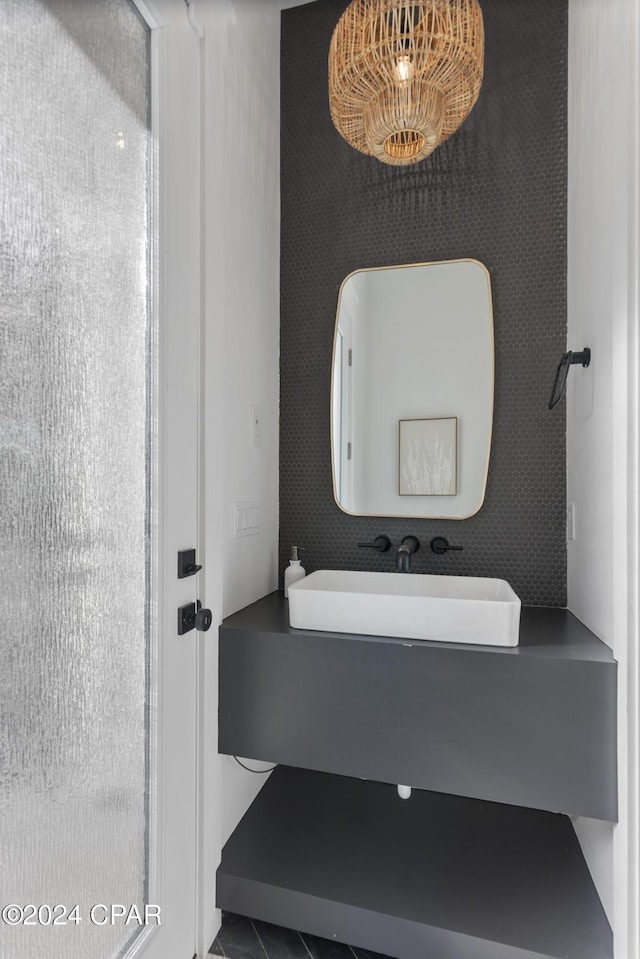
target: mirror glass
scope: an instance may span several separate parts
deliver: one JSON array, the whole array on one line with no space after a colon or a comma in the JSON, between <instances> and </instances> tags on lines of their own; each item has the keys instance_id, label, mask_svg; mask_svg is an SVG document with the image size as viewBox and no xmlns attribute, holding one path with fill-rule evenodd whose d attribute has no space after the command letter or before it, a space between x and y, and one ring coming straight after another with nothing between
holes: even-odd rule
<instances>
[{"instance_id":1,"label":"mirror glass","mask_svg":"<svg viewBox=\"0 0 640 959\"><path fill-rule=\"evenodd\" d=\"M332 368L331 419L334 496L339 507L349 514L458 519L468 518L480 509L485 495L492 427L494 382L493 317L489 274L483 263L470 259L358 270L343 280L339 293Z\"/></svg>"}]
</instances>

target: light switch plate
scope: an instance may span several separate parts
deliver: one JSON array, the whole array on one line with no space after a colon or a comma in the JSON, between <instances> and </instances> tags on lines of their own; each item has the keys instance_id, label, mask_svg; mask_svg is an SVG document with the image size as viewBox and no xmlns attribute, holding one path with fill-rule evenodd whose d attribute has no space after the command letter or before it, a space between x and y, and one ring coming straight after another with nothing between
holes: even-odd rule
<instances>
[{"instance_id":1,"label":"light switch plate","mask_svg":"<svg viewBox=\"0 0 640 959\"><path fill-rule=\"evenodd\" d=\"M260 532L260 509L258 501L243 501L241 502L234 502L234 538L256 534Z\"/></svg>"}]
</instances>

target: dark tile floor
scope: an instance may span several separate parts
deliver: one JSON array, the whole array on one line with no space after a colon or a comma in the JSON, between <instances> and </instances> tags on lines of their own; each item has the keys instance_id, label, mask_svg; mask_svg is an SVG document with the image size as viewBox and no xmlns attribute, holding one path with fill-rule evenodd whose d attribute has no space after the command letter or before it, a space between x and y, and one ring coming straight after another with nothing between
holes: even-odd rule
<instances>
[{"instance_id":1,"label":"dark tile floor","mask_svg":"<svg viewBox=\"0 0 640 959\"><path fill-rule=\"evenodd\" d=\"M277 926L231 913L224 912L221 929L209 952L213 954L234 959L390 959L381 954Z\"/></svg>"}]
</instances>

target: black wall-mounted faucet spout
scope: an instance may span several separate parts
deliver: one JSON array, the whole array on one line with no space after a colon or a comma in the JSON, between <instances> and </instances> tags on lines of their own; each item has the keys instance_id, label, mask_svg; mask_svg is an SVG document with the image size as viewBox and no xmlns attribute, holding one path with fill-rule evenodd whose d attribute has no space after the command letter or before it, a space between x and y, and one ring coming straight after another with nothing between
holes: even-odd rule
<instances>
[{"instance_id":1,"label":"black wall-mounted faucet spout","mask_svg":"<svg viewBox=\"0 0 640 959\"><path fill-rule=\"evenodd\" d=\"M395 567L397 572L407 573L411 573L411 557L413 553L417 552L420 547L420 543L416 536L409 535L404 538L396 554Z\"/></svg>"}]
</instances>

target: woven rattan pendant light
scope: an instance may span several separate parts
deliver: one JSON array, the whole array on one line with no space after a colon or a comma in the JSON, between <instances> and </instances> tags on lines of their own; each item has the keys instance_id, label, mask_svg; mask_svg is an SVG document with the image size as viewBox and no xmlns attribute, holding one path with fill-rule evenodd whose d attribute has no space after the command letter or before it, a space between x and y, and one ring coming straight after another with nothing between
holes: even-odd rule
<instances>
[{"instance_id":1,"label":"woven rattan pendant light","mask_svg":"<svg viewBox=\"0 0 640 959\"><path fill-rule=\"evenodd\" d=\"M463 123L477 100L482 82L484 55L484 36L482 14L477 0L353 0L340 18L333 33L329 55L329 96L331 116L338 131L356 149L387 164L404 165L418 162L427 156Z\"/></svg>"}]
</instances>

